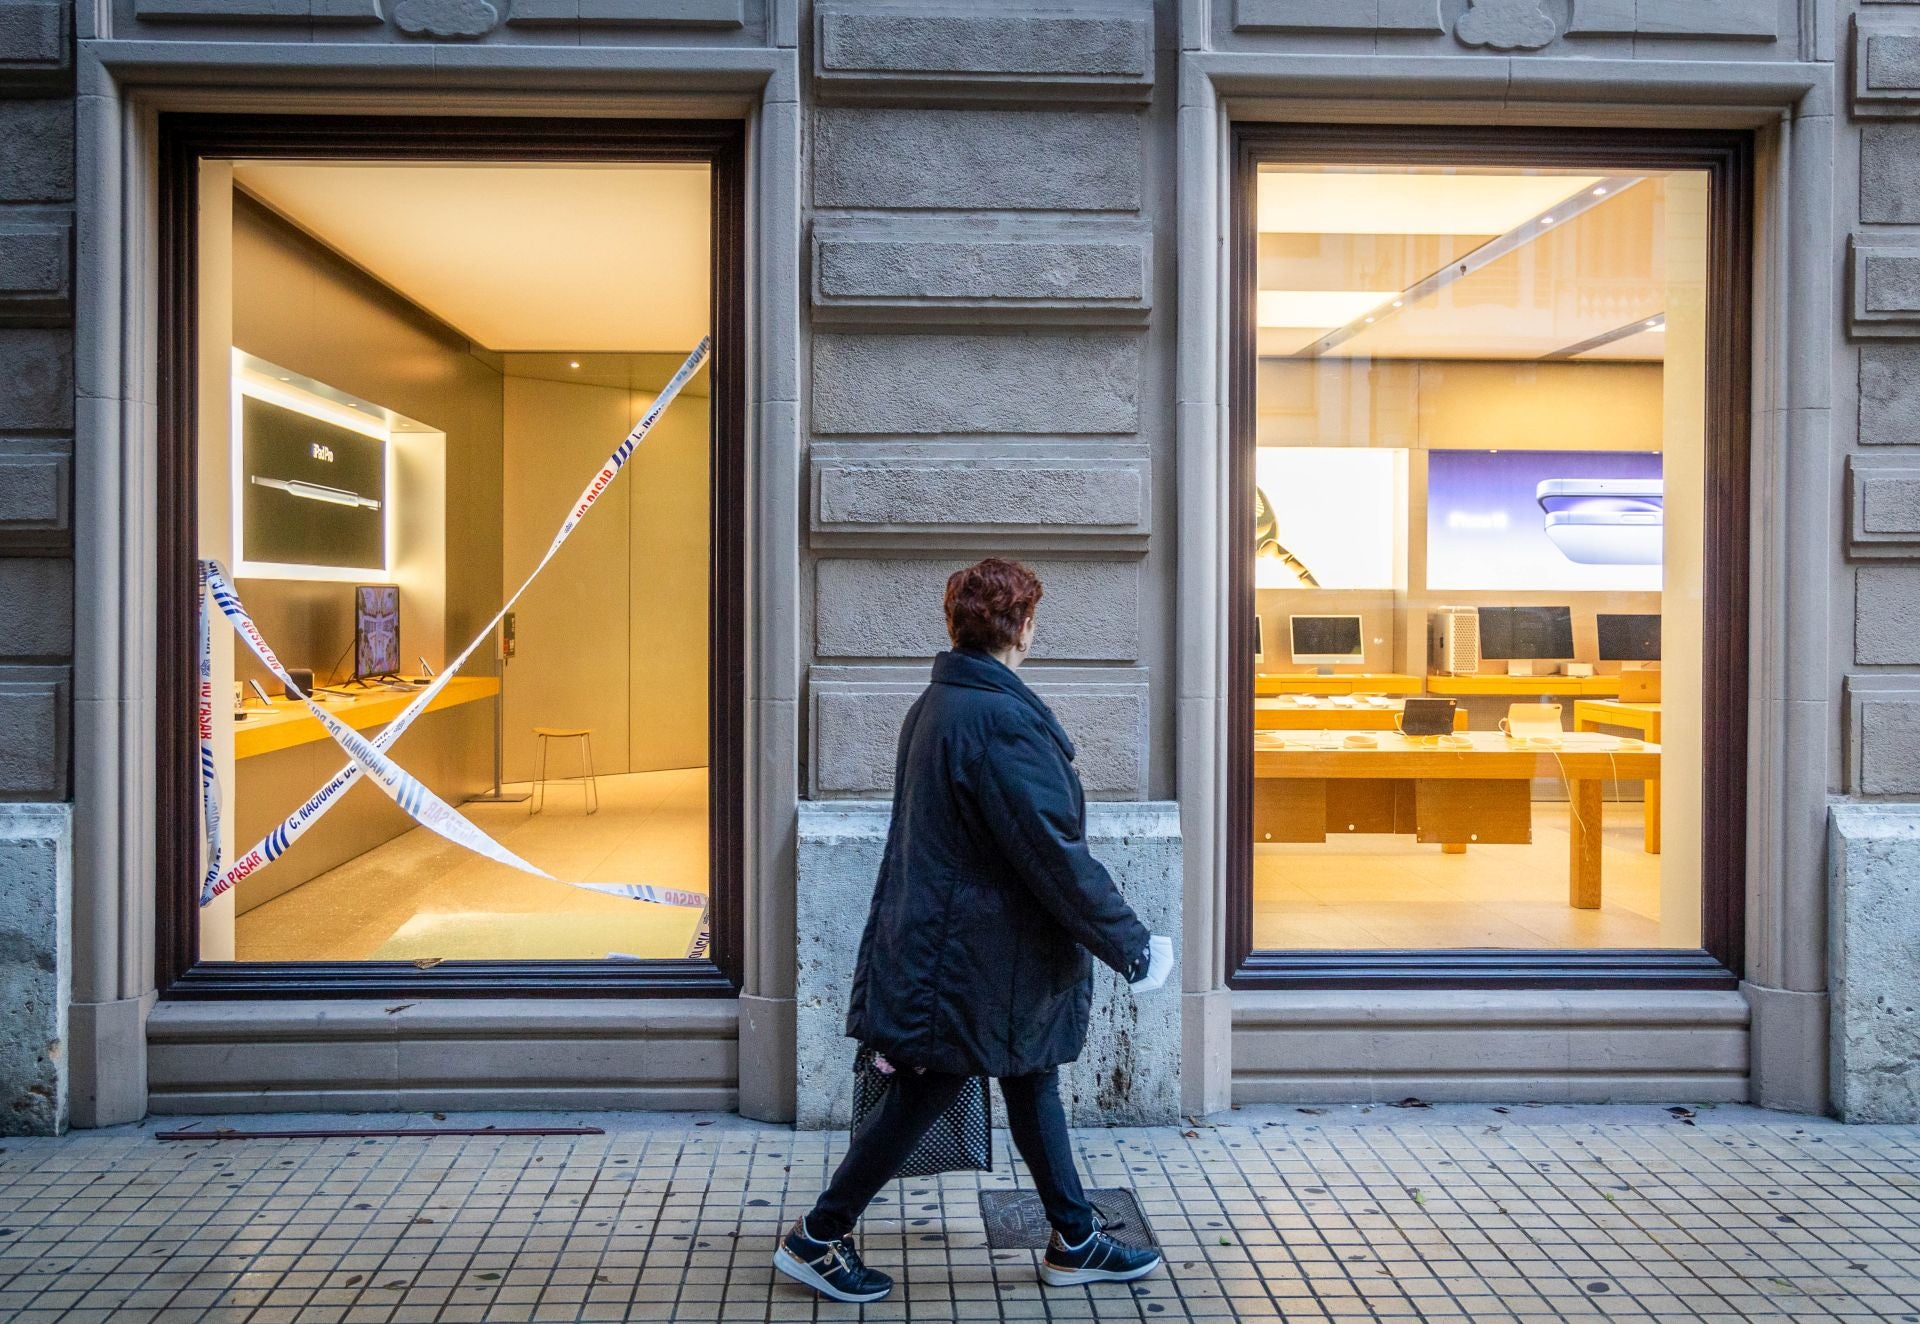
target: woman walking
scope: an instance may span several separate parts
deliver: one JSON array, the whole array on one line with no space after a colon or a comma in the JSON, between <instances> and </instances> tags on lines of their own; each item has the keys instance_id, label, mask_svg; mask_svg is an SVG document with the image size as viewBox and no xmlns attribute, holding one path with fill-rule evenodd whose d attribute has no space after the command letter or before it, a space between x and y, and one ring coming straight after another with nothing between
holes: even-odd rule
<instances>
[{"instance_id":1,"label":"woman walking","mask_svg":"<svg viewBox=\"0 0 1920 1324\"><path fill-rule=\"evenodd\" d=\"M910 709L899 737L891 823L852 987L846 1033L884 1058L894 1071L882 1101L858 1129L828 1188L775 1251L775 1268L836 1301L870 1302L888 1295L893 1281L863 1264L849 1236L859 1216L973 1075L999 1078L1015 1145L1031 1171L1053 1232L1038 1273L1048 1285L1135 1280L1159 1267L1160 1252L1126 1247L1105 1234L1077 1176L1056 1071L1079 1056L1087 1032L1092 990L1090 953L1142 988L1157 987L1171 964L1171 944L1148 933L1085 843L1085 798L1072 764L1073 746L1050 710L1014 673L1030 650L1042 584L1027 566L995 558L954 573L946 583L945 610L953 649L935 658L930 686Z\"/></svg>"}]
</instances>

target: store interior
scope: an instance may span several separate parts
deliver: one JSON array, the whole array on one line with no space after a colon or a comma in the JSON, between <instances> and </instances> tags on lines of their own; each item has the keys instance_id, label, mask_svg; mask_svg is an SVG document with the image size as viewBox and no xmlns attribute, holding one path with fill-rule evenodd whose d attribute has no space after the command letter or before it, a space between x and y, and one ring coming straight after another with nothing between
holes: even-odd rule
<instances>
[{"instance_id":1,"label":"store interior","mask_svg":"<svg viewBox=\"0 0 1920 1324\"><path fill-rule=\"evenodd\" d=\"M1700 677L1708 191L1702 172L1618 175L1555 169L1269 163L1259 168L1254 546L1253 930L1259 950L1696 948L1700 941Z\"/></svg>"},{"instance_id":2,"label":"store interior","mask_svg":"<svg viewBox=\"0 0 1920 1324\"><path fill-rule=\"evenodd\" d=\"M329 713L373 739L478 635L539 562L585 487L710 326L712 180L705 164L209 161L201 167L198 245L200 555L224 562L262 637ZM427 830L366 777L280 855L201 908L201 959L256 961L626 960L686 957L705 943L709 824L710 386L702 368L530 588L391 749L395 763L549 880L472 853ZM212 740L227 861L268 837L348 761L339 744L222 622L210 634L215 701ZM670 905L578 887L577 883L656 887L691 894Z\"/></svg>"}]
</instances>

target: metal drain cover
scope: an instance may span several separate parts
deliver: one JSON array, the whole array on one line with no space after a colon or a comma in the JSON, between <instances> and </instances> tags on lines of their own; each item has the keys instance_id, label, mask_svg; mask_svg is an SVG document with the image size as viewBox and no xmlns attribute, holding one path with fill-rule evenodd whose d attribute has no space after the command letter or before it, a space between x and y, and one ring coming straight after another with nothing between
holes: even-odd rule
<instances>
[{"instance_id":1,"label":"metal drain cover","mask_svg":"<svg viewBox=\"0 0 1920 1324\"><path fill-rule=\"evenodd\" d=\"M996 1250L1032 1249L1041 1250L1047 1246L1052 1231L1037 1192L1030 1190L982 1190L979 1199L989 1247ZM1119 1242L1137 1248L1153 1248L1158 1244L1133 1191L1127 1188L1099 1188L1086 1190L1087 1196L1105 1220L1105 1230Z\"/></svg>"}]
</instances>

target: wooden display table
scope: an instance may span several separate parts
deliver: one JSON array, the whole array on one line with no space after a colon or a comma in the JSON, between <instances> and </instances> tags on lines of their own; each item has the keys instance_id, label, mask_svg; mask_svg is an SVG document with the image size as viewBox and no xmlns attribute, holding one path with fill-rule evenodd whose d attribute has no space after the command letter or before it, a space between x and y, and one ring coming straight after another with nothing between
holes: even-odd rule
<instances>
[{"instance_id":1,"label":"wooden display table","mask_svg":"<svg viewBox=\"0 0 1920 1324\"><path fill-rule=\"evenodd\" d=\"M1446 697L1493 696L1541 697L1567 696L1582 697L1611 697L1620 694L1620 678L1616 675L1596 676L1583 678L1560 675L1519 677L1503 675L1482 674L1461 676L1435 675L1426 678L1426 690L1432 695Z\"/></svg>"},{"instance_id":2,"label":"wooden display table","mask_svg":"<svg viewBox=\"0 0 1920 1324\"><path fill-rule=\"evenodd\" d=\"M1635 702L1620 700L1577 700L1573 710L1573 729L1578 732L1596 731L1603 725L1627 728L1639 732L1649 743L1658 744L1662 742L1661 705L1656 702ZM1644 780L1644 848L1647 853L1658 854L1661 850L1661 782L1657 777Z\"/></svg>"},{"instance_id":3,"label":"wooden display table","mask_svg":"<svg viewBox=\"0 0 1920 1324\"><path fill-rule=\"evenodd\" d=\"M1256 730L1306 731L1311 730L1359 730L1394 731L1404 705L1404 699L1392 699L1384 706L1302 706L1289 697L1255 698L1254 725ZM1464 708L1455 708L1454 729L1459 732L1468 729L1468 714Z\"/></svg>"},{"instance_id":4,"label":"wooden display table","mask_svg":"<svg viewBox=\"0 0 1920 1324\"><path fill-rule=\"evenodd\" d=\"M1409 675L1374 673L1323 675L1312 673L1255 673L1255 696L1272 696L1286 694L1336 695L1353 694L1417 695L1422 692L1421 678Z\"/></svg>"},{"instance_id":5,"label":"wooden display table","mask_svg":"<svg viewBox=\"0 0 1920 1324\"><path fill-rule=\"evenodd\" d=\"M1469 844L1525 844L1531 841L1531 781L1536 777L1565 778L1570 792L1569 904L1575 908L1598 909L1602 899L1603 787L1605 780L1659 778L1659 747L1622 750L1614 737L1574 733L1555 751L1520 749L1498 732L1466 733L1467 748L1450 749L1389 733L1378 733L1375 749L1345 749L1343 732L1269 733L1254 733L1254 840L1322 842L1329 832L1412 833L1418 840L1457 850Z\"/></svg>"},{"instance_id":6,"label":"wooden display table","mask_svg":"<svg viewBox=\"0 0 1920 1324\"><path fill-rule=\"evenodd\" d=\"M275 699L271 708L248 707L246 719L233 722L235 759L244 759L332 738L316 717L299 701ZM318 695L327 711L355 729L363 731L382 726L396 718L421 690L367 689L349 699L326 695ZM428 713L490 698L499 692L499 679L489 676L473 677L455 676L431 702Z\"/></svg>"}]
</instances>

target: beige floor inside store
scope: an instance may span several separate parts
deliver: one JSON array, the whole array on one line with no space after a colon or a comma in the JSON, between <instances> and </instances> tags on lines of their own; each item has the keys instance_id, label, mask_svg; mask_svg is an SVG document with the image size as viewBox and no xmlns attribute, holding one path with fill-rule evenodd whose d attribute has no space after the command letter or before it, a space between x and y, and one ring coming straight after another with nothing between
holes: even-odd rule
<instances>
[{"instance_id":1,"label":"beige floor inside store","mask_svg":"<svg viewBox=\"0 0 1920 1324\"><path fill-rule=\"evenodd\" d=\"M1473 846L1463 855L1447 855L1408 836L1371 835L1335 838L1324 844L1257 845L1254 850L1254 942L1262 950L1395 949L1492 947L1532 949L1654 948L1659 946L1660 857L1643 851L1643 812L1640 803L1607 804L1602 863L1603 905L1596 911L1568 907L1568 816L1565 804L1535 804L1530 845Z\"/></svg>"},{"instance_id":2,"label":"beige floor inside store","mask_svg":"<svg viewBox=\"0 0 1920 1324\"><path fill-rule=\"evenodd\" d=\"M237 957L251 961L350 960L684 958L698 931L701 911L620 898L544 880L471 854L423 828L414 830L237 917ZM550 785L542 812L530 816L527 804L467 804L461 811L503 845L560 880L651 884L706 893L708 889L707 770L703 768L599 777L600 810L588 816L577 786Z\"/></svg>"}]
</instances>

